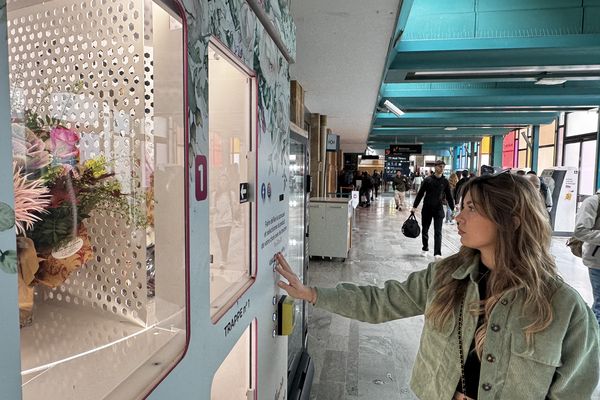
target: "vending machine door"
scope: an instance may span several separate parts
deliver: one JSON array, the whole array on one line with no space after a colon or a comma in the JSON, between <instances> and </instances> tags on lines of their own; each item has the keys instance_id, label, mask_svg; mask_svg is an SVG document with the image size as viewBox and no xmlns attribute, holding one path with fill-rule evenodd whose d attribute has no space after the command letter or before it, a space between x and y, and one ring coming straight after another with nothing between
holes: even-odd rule
<instances>
[{"instance_id":1,"label":"vending machine door","mask_svg":"<svg viewBox=\"0 0 600 400\"><path fill-rule=\"evenodd\" d=\"M290 265L298 276L306 283L308 259L306 251L307 214L307 204L308 198L306 190L306 174L308 170L308 138L291 131L290 136L290 149L289 154L290 158L289 169L290 184L289 207L289 241L288 250L286 255ZM303 387L309 388L303 392L308 393L312 380L312 373L309 380L297 378L301 375L306 376L306 370L310 363L310 357L306 351L307 320L304 302L296 301L296 313L297 319L293 331L288 337L288 399L295 392L303 391ZM297 388L299 382L303 383Z\"/></svg>"}]
</instances>

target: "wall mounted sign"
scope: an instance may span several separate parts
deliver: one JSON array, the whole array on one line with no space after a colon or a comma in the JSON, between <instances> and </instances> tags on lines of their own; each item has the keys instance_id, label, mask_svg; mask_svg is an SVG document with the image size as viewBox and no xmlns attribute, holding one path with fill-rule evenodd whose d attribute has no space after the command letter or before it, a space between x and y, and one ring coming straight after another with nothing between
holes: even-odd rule
<instances>
[{"instance_id":1,"label":"wall mounted sign","mask_svg":"<svg viewBox=\"0 0 600 400\"><path fill-rule=\"evenodd\" d=\"M240 204L248 202L249 198L249 183L245 182L244 183L240 183L239 198Z\"/></svg>"},{"instance_id":2,"label":"wall mounted sign","mask_svg":"<svg viewBox=\"0 0 600 400\"><path fill-rule=\"evenodd\" d=\"M327 151L334 152L339 150L339 136L335 134L327 134L326 152Z\"/></svg>"}]
</instances>

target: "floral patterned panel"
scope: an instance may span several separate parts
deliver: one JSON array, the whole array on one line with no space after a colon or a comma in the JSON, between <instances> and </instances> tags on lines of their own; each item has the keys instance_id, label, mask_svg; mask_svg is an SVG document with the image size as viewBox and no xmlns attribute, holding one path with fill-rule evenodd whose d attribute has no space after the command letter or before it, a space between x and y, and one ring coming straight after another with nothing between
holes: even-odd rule
<instances>
[{"instance_id":1,"label":"floral patterned panel","mask_svg":"<svg viewBox=\"0 0 600 400\"><path fill-rule=\"evenodd\" d=\"M275 27L292 58L295 58L296 51L295 30L295 26L288 6L289 0L255 0L258 5L263 8L269 19Z\"/></svg>"},{"instance_id":2,"label":"floral patterned panel","mask_svg":"<svg viewBox=\"0 0 600 400\"><path fill-rule=\"evenodd\" d=\"M208 154L208 128L206 124L208 113L207 51L208 41L212 33L243 61L257 73L259 95L258 100L259 145L260 159L268 161L268 175L280 175L286 185L287 157L289 118L289 71L287 62L265 30L258 23L246 1L238 0L203 2L192 0L184 0L189 36L189 100L190 134L192 147L195 154Z\"/></svg>"}]
</instances>

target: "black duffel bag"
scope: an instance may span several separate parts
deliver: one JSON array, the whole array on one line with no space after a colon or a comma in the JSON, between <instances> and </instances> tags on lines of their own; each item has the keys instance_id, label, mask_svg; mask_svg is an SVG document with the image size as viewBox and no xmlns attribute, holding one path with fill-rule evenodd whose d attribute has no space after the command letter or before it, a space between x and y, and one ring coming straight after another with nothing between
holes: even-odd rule
<instances>
[{"instance_id":1,"label":"black duffel bag","mask_svg":"<svg viewBox=\"0 0 600 400\"><path fill-rule=\"evenodd\" d=\"M416 238L420 235L421 231L420 227L416 218L413 211L411 213L407 220L403 223L401 231L407 237L412 238Z\"/></svg>"}]
</instances>

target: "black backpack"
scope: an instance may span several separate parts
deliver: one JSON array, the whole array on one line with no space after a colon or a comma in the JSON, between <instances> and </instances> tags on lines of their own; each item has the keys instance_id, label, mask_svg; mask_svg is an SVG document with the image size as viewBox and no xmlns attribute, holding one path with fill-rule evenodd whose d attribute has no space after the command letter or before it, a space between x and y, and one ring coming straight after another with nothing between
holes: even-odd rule
<instances>
[{"instance_id":1,"label":"black backpack","mask_svg":"<svg viewBox=\"0 0 600 400\"><path fill-rule=\"evenodd\" d=\"M421 231L420 227L416 218L413 211L411 213L407 220L403 223L401 231L407 237L412 238L416 238L420 235Z\"/></svg>"}]
</instances>

